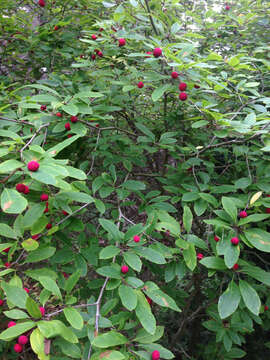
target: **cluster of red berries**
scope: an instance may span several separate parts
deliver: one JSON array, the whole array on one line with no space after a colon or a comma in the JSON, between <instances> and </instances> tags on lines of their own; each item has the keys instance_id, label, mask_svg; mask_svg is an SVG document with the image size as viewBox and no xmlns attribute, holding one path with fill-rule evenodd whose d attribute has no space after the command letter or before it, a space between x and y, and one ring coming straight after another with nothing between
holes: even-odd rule
<instances>
[{"instance_id":1,"label":"cluster of red berries","mask_svg":"<svg viewBox=\"0 0 270 360\"><path fill-rule=\"evenodd\" d=\"M21 193L28 194L29 192L29 187L27 185L20 183L16 185L16 190Z\"/></svg>"}]
</instances>

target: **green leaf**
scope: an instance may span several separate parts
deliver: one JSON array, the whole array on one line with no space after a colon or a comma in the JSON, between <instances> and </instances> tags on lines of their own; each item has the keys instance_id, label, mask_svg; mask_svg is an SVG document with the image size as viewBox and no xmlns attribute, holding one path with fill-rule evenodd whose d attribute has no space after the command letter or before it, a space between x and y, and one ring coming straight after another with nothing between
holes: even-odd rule
<instances>
[{"instance_id":1,"label":"green leaf","mask_svg":"<svg viewBox=\"0 0 270 360\"><path fill-rule=\"evenodd\" d=\"M199 193L199 195L201 198L215 207L217 207L218 206L218 202L215 197L210 194L206 193Z\"/></svg>"},{"instance_id":2,"label":"green leaf","mask_svg":"<svg viewBox=\"0 0 270 360\"><path fill-rule=\"evenodd\" d=\"M257 223L269 218L270 216L270 214L253 214L251 215L250 215L245 218L240 219L238 223L239 226L241 226L251 222L257 222Z\"/></svg>"},{"instance_id":3,"label":"green leaf","mask_svg":"<svg viewBox=\"0 0 270 360\"><path fill-rule=\"evenodd\" d=\"M8 301L9 301L14 305L15 305L20 308L26 308L26 301L28 296L25 290L21 288L14 286L8 284L2 281L1 284L1 286L5 293Z\"/></svg>"},{"instance_id":4,"label":"green leaf","mask_svg":"<svg viewBox=\"0 0 270 360\"><path fill-rule=\"evenodd\" d=\"M34 223L43 215L46 205L43 203L36 203L38 204L33 204L27 211L25 214L23 219L23 223L25 228L31 228Z\"/></svg>"},{"instance_id":5,"label":"green leaf","mask_svg":"<svg viewBox=\"0 0 270 360\"><path fill-rule=\"evenodd\" d=\"M108 332L97 336L98 337L95 337L92 343L92 346L100 348L107 348L115 346L122 345L126 344L128 341L128 339L120 333L117 332L113 330L113 331Z\"/></svg>"},{"instance_id":6,"label":"green leaf","mask_svg":"<svg viewBox=\"0 0 270 360\"><path fill-rule=\"evenodd\" d=\"M70 307L66 307L64 310L64 314L67 320L73 328L74 328L79 330L83 328L83 319L79 311L74 308Z\"/></svg>"},{"instance_id":7,"label":"green leaf","mask_svg":"<svg viewBox=\"0 0 270 360\"><path fill-rule=\"evenodd\" d=\"M152 335L151 335L146 331L143 328L138 331L134 340L131 341L135 342L138 342L144 344L148 344L153 343L160 339L163 336L164 332L164 326L157 326L156 329L155 333Z\"/></svg>"},{"instance_id":8,"label":"green leaf","mask_svg":"<svg viewBox=\"0 0 270 360\"><path fill-rule=\"evenodd\" d=\"M67 293L67 294L71 292L74 287L79 280L81 276L81 270L79 269L80 270L76 270L66 281L64 288Z\"/></svg>"},{"instance_id":9,"label":"green leaf","mask_svg":"<svg viewBox=\"0 0 270 360\"><path fill-rule=\"evenodd\" d=\"M146 291L147 296L153 300L156 303L163 307L170 308L175 311L180 312L181 312L181 310L177 305L174 299L172 299L169 295L165 294L162 290L158 289L154 289L156 290L152 290Z\"/></svg>"},{"instance_id":10,"label":"green leaf","mask_svg":"<svg viewBox=\"0 0 270 360\"><path fill-rule=\"evenodd\" d=\"M11 227L6 224L2 223L0 223L0 232L1 236L8 238L16 239L17 237L16 233L14 231Z\"/></svg>"},{"instance_id":11,"label":"green leaf","mask_svg":"<svg viewBox=\"0 0 270 360\"><path fill-rule=\"evenodd\" d=\"M226 270L227 268L225 264L223 259L218 257L214 257L214 256L212 257L204 257L201 261L200 259L200 264L204 265L205 266L209 269L222 270Z\"/></svg>"},{"instance_id":12,"label":"green leaf","mask_svg":"<svg viewBox=\"0 0 270 360\"><path fill-rule=\"evenodd\" d=\"M233 314L236 310L239 304L241 296L240 297L240 292L238 287L232 280L231 282L226 290L220 297L218 303L218 311L221 318L222 319L224 319L228 317Z\"/></svg>"},{"instance_id":13,"label":"green leaf","mask_svg":"<svg viewBox=\"0 0 270 360\"><path fill-rule=\"evenodd\" d=\"M78 339L76 335L72 332L72 330L64 325L64 323L58 320L55 320L47 321L42 320L36 323L40 331L45 338L51 338L59 335L65 339L66 340L72 343L78 343Z\"/></svg>"},{"instance_id":14,"label":"green leaf","mask_svg":"<svg viewBox=\"0 0 270 360\"><path fill-rule=\"evenodd\" d=\"M226 197L222 197L222 203L223 207L226 212L233 220L235 223L237 220L237 208L235 204L234 199Z\"/></svg>"},{"instance_id":15,"label":"green leaf","mask_svg":"<svg viewBox=\"0 0 270 360\"><path fill-rule=\"evenodd\" d=\"M132 191L145 190L146 187L144 183L140 181L132 180L127 180L126 182L122 183L122 187Z\"/></svg>"},{"instance_id":16,"label":"green leaf","mask_svg":"<svg viewBox=\"0 0 270 360\"><path fill-rule=\"evenodd\" d=\"M72 104L67 104L69 105L62 105L62 110L71 115L76 116L78 113L78 107L76 105Z\"/></svg>"},{"instance_id":17,"label":"green leaf","mask_svg":"<svg viewBox=\"0 0 270 360\"><path fill-rule=\"evenodd\" d=\"M144 295L140 290L136 290L137 294L137 297L138 301L136 309L135 308L136 315L144 329L149 333L152 335L154 335L156 331L156 320L151 311L151 308Z\"/></svg>"},{"instance_id":18,"label":"green leaf","mask_svg":"<svg viewBox=\"0 0 270 360\"><path fill-rule=\"evenodd\" d=\"M78 345L70 343L65 340L61 339L60 338L57 342L57 345L59 345L61 350L63 354L68 356L68 358L82 359L82 356L80 347Z\"/></svg>"},{"instance_id":19,"label":"green leaf","mask_svg":"<svg viewBox=\"0 0 270 360\"><path fill-rule=\"evenodd\" d=\"M183 219L183 223L185 230L189 233L191 230L193 218L193 215L190 209L187 205L184 206Z\"/></svg>"},{"instance_id":20,"label":"green leaf","mask_svg":"<svg viewBox=\"0 0 270 360\"><path fill-rule=\"evenodd\" d=\"M170 85L168 84L164 84L166 85L161 85L160 87L156 88L152 94L152 100L155 102L162 97L165 92L170 88Z\"/></svg>"},{"instance_id":21,"label":"green leaf","mask_svg":"<svg viewBox=\"0 0 270 360\"><path fill-rule=\"evenodd\" d=\"M127 264L128 265L133 269L138 272L140 272L142 267L142 263L139 257L139 256L134 253L130 251L128 251L123 254L124 259Z\"/></svg>"},{"instance_id":22,"label":"green leaf","mask_svg":"<svg viewBox=\"0 0 270 360\"><path fill-rule=\"evenodd\" d=\"M16 169L20 168L24 166L24 163L20 162L16 160L10 159L12 160L7 160L1 163L0 166L0 174L10 173Z\"/></svg>"},{"instance_id":23,"label":"green leaf","mask_svg":"<svg viewBox=\"0 0 270 360\"><path fill-rule=\"evenodd\" d=\"M238 246L234 246L231 244L228 245L225 250L224 257L225 264L230 270L237 262L239 257L240 251L240 247Z\"/></svg>"},{"instance_id":24,"label":"green leaf","mask_svg":"<svg viewBox=\"0 0 270 360\"><path fill-rule=\"evenodd\" d=\"M14 309L13 310L7 311L5 311L3 312L6 317L13 319L24 319L29 318L29 315L23 311L22 310Z\"/></svg>"},{"instance_id":25,"label":"green leaf","mask_svg":"<svg viewBox=\"0 0 270 360\"><path fill-rule=\"evenodd\" d=\"M52 157L56 156L58 153L64 149L69 146L79 138L83 135L78 134L80 135L76 134L78 135L73 135L73 136L59 143L51 148L50 148L45 152L47 153ZM68 168L67 170L69 171Z\"/></svg>"},{"instance_id":26,"label":"green leaf","mask_svg":"<svg viewBox=\"0 0 270 360\"><path fill-rule=\"evenodd\" d=\"M107 277L117 279L121 279L120 268L120 266L116 267L117 266L104 266L99 268L95 271L99 274L105 277Z\"/></svg>"},{"instance_id":27,"label":"green leaf","mask_svg":"<svg viewBox=\"0 0 270 360\"><path fill-rule=\"evenodd\" d=\"M109 245L102 249L99 255L99 258L102 259L108 259L112 258L120 253L120 249L115 246L111 245Z\"/></svg>"},{"instance_id":28,"label":"green leaf","mask_svg":"<svg viewBox=\"0 0 270 360\"><path fill-rule=\"evenodd\" d=\"M56 250L56 248L48 246L42 247L40 246L38 249L32 252L26 257L25 262L26 263L30 263L39 262L43 260L47 259L52 256L53 256Z\"/></svg>"},{"instance_id":29,"label":"green leaf","mask_svg":"<svg viewBox=\"0 0 270 360\"><path fill-rule=\"evenodd\" d=\"M110 234L115 241L119 241L123 238L123 234L119 231L118 227L111 221L106 219L99 219L99 222L102 227Z\"/></svg>"},{"instance_id":30,"label":"green leaf","mask_svg":"<svg viewBox=\"0 0 270 360\"><path fill-rule=\"evenodd\" d=\"M3 212L11 214L19 214L23 212L27 206L28 203L26 199L19 193L16 190L10 189L5 188L2 193L1 196L1 207L3 211Z\"/></svg>"},{"instance_id":31,"label":"green leaf","mask_svg":"<svg viewBox=\"0 0 270 360\"><path fill-rule=\"evenodd\" d=\"M104 202L103 202L99 199L95 199L95 205L98 210L101 214L104 214L106 210L106 208L104 204Z\"/></svg>"},{"instance_id":32,"label":"green leaf","mask_svg":"<svg viewBox=\"0 0 270 360\"><path fill-rule=\"evenodd\" d=\"M26 308L30 316L34 318L38 319L42 317L42 315L39 308L38 304L30 297L28 296L27 300L26 301Z\"/></svg>"},{"instance_id":33,"label":"green leaf","mask_svg":"<svg viewBox=\"0 0 270 360\"><path fill-rule=\"evenodd\" d=\"M139 130L147 136L154 142L155 142L155 135L144 125L140 123L136 122L135 125Z\"/></svg>"},{"instance_id":34,"label":"green leaf","mask_svg":"<svg viewBox=\"0 0 270 360\"><path fill-rule=\"evenodd\" d=\"M125 240L129 240L133 239L134 236L142 233L145 229L143 225L139 223L129 228L128 230L125 234L124 238Z\"/></svg>"},{"instance_id":35,"label":"green leaf","mask_svg":"<svg viewBox=\"0 0 270 360\"><path fill-rule=\"evenodd\" d=\"M246 264L242 267L241 272L245 274L246 274L255 279L269 286L270 286L270 273L258 267L250 265L251 264Z\"/></svg>"},{"instance_id":36,"label":"green leaf","mask_svg":"<svg viewBox=\"0 0 270 360\"><path fill-rule=\"evenodd\" d=\"M193 244L188 244L190 245L186 248L188 249L183 249L183 254L185 262L188 268L192 271L194 270L197 264L197 257L195 247Z\"/></svg>"},{"instance_id":37,"label":"green leaf","mask_svg":"<svg viewBox=\"0 0 270 360\"><path fill-rule=\"evenodd\" d=\"M165 264L166 262L166 261L163 255L157 251L148 247L140 247L142 248L136 247L134 250L138 255L143 257L149 261L154 263L157 264Z\"/></svg>"},{"instance_id":38,"label":"green leaf","mask_svg":"<svg viewBox=\"0 0 270 360\"><path fill-rule=\"evenodd\" d=\"M239 287L241 294L242 297L246 306L253 314L258 316L260 311L261 302L259 297L255 289L247 282L243 280L239 279Z\"/></svg>"},{"instance_id":39,"label":"green leaf","mask_svg":"<svg viewBox=\"0 0 270 360\"><path fill-rule=\"evenodd\" d=\"M47 276L40 276L39 279L39 281L45 289L49 291L56 296L61 299L62 299L62 296L59 288L55 281L56 280L54 280Z\"/></svg>"},{"instance_id":40,"label":"green leaf","mask_svg":"<svg viewBox=\"0 0 270 360\"><path fill-rule=\"evenodd\" d=\"M68 176L79 180L86 180L87 178L87 177L84 171L75 168L70 166L65 166L65 168L68 172Z\"/></svg>"},{"instance_id":41,"label":"green leaf","mask_svg":"<svg viewBox=\"0 0 270 360\"><path fill-rule=\"evenodd\" d=\"M118 289L120 298L122 303L124 307L130 311L134 310L136 308L137 304L137 295L136 291L132 288L128 286L122 284Z\"/></svg>"},{"instance_id":42,"label":"green leaf","mask_svg":"<svg viewBox=\"0 0 270 360\"><path fill-rule=\"evenodd\" d=\"M30 238L26 240L25 240L21 243L22 247L27 251L32 251L36 250L39 246L39 245L38 241L35 240L31 238Z\"/></svg>"},{"instance_id":43,"label":"green leaf","mask_svg":"<svg viewBox=\"0 0 270 360\"><path fill-rule=\"evenodd\" d=\"M22 88L29 87L42 90L53 93L55 95L59 97L61 97L60 94L58 94L55 90L50 88L47 86L39 84L33 84L29 85L26 85L18 89L15 90L17 90L24 89Z\"/></svg>"},{"instance_id":44,"label":"green leaf","mask_svg":"<svg viewBox=\"0 0 270 360\"><path fill-rule=\"evenodd\" d=\"M25 321L27 322L20 323L5 330L0 334L0 340L8 341L12 340L36 326L36 323L32 321Z\"/></svg>"},{"instance_id":45,"label":"green leaf","mask_svg":"<svg viewBox=\"0 0 270 360\"><path fill-rule=\"evenodd\" d=\"M244 234L248 240L253 246L259 250L269 253L270 251L270 234L267 232L259 228L252 228L254 229L250 229L244 232Z\"/></svg>"},{"instance_id":46,"label":"green leaf","mask_svg":"<svg viewBox=\"0 0 270 360\"><path fill-rule=\"evenodd\" d=\"M38 328L37 328L31 333L30 338L31 349L33 350L33 352L39 355L41 354L45 356L46 356L44 350L44 342L45 338L42 334ZM46 357L43 357L42 360L47 360Z\"/></svg>"}]
</instances>

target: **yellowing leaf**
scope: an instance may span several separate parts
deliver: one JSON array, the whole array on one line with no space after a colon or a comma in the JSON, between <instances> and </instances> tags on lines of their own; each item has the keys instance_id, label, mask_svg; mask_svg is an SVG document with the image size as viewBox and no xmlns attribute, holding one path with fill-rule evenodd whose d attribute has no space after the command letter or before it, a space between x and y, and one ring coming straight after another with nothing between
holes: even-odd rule
<instances>
[{"instance_id":1,"label":"yellowing leaf","mask_svg":"<svg viewBox=\"0 0 270 360\"><path fill-rule=\"evenodd\" d=\"M255 193L250 200L250 205L252 205L261 197L262 193L262 191L258 191L260 192Z\"/></svg>"}]
</instances>

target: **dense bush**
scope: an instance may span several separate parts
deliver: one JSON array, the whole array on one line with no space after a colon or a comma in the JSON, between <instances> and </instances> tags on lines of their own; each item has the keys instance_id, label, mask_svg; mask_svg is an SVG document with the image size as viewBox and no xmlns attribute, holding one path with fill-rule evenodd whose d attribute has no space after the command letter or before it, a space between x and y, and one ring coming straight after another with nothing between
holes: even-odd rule
<instances>
[{"instance_id":1,"label":"dense bush","mask_svg":"<svg viewBox=\"0 0 270 360\"><path fill-rule=\"evenodd\" d=\"M89 360L154 359L259 359L265 356L270 346L266 335L270 325L268 288L270 284L269 259L270 245L269 220L270 216L269 133L270 84L269 9L267 1L240 0L236 2L133 0L85 1L4 1L0 5L1 48L0 77L0 183L1 189L0 242L0 307L1 317L0 350L3 359L24 359L57 360L71 358Z\"/></svg>"}]
</instances>

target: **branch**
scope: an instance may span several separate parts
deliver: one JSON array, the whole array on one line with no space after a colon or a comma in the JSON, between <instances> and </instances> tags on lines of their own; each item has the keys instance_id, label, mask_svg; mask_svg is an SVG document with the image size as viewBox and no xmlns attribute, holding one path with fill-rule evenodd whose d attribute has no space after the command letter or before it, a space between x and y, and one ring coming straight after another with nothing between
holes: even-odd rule
<instances>
[{"instance_id":1,"label":"branch","mask_svg":"<svg viewBox=\"0 0 270 360\"><path fill-rule=\"evenodd\" d=\"M40 126L39 128L34 134L31 138L23 147L20 151L21 160L23 161L23 152L33 141L38 134L42 129L42 128L47 127L51 124L50 123L46 123L46 124Z\"/></svg>"},{"instance_id":2,"label":"branch","mask_svg":"<svg viewBox=\"0 0 270 360\"><path fill-rule=\"evenodd\" d=\"M157 36L158 36L158 32L155 26L153 19L151 15L151 11L149 5L148 0L145 0L145 5L146 5L149 18L154 31Z\"/></svg>"}]
</instances>

